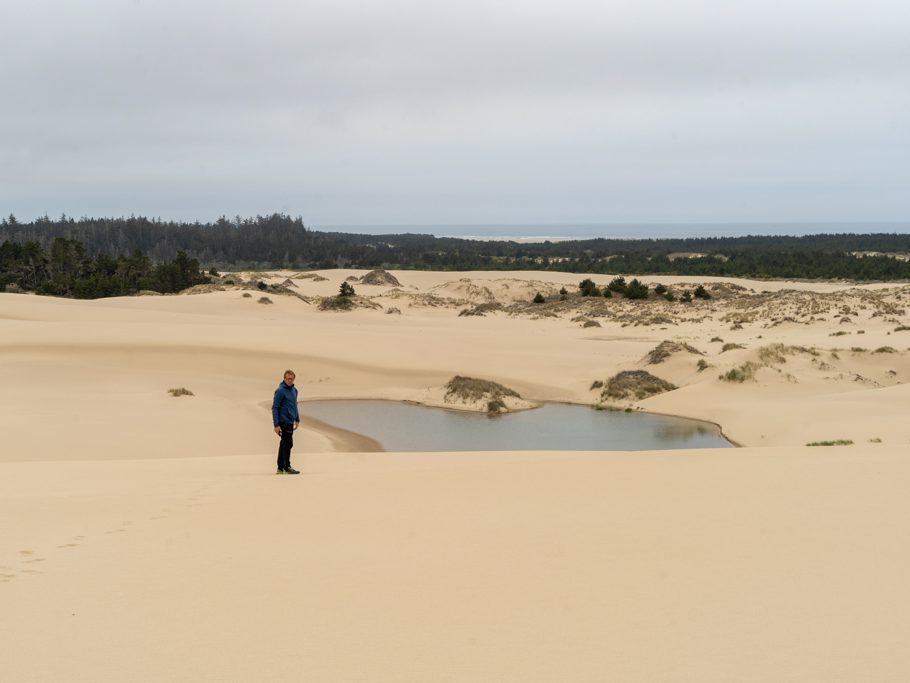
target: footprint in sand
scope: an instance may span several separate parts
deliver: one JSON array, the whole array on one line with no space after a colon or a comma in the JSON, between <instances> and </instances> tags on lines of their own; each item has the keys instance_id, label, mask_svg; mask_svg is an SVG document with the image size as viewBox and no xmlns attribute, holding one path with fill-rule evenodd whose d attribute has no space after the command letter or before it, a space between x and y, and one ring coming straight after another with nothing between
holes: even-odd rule
<instances>
[{"instance_id":1,"label":"footprint in sand","mask_svg":"<svg viewBox=\"0 0 910 683\"><path fill-rule=\"evenodd\" d=\"M34 558L23 561L27 564L31 564L33 563L44 562L45 558L38 557L34 557Z\"/></svg>"},{"instance_id":2,"label":"footprint in sand","mask_svg":"<svg viewBox=\"0 0 910 683\"><path fill-rule=\"evenodd\" d=\"M19 554L25 556L33 555L35 551L29 550L21 550L20 549Z\"/></svg>"}]
</instances>

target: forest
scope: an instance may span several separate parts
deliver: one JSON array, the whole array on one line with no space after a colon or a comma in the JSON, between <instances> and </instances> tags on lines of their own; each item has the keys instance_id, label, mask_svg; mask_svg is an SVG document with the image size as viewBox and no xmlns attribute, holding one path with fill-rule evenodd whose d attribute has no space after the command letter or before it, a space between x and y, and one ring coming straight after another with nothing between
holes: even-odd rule
<instances>
[{"instance_id":1,"label":"forest","mask_svg":"<svg viewBox=\"0 0 910 683\"><path fill-rule=\"evenodd\" d=\"M210 223L187 223L132 216L125 218L43 218L23 223L11 215L0 222L0 240L9 254L17 248L29 250L32 271L11 275L0 260L0 281L36 290L42 266L35 250L42 251L49 277L42 286L60 289L68 278L61 273L73 273L81 291L131 290L145 283L168 288L176 278L165 274L175 268L188 278L186 260L194 260L206 268L233 269L278 268L311 269L343 267L362 268L458 270L553 270L584 273L708 275L765 278L845 279L861 281L910 279L910 234L821 234L802 236L757 236L675 239L600 239L531 243L440 238L423 234L364 235L315 231L306 227L302 218L275 213L267 216L222 218ZM81 264L78 268L58 265L63 261ZM66 285L76 297L76 285ZM69 255L55 256L54 248ZM871 256L856 252L879 252Z\"/></svg>"},{"instance_id":2,"label":"forest","mask_svg":"<svg viewBox=\"0 0 910 683\"><path fill-rule=\"evenodd\" d=\"M179 250L173 260L154 263L145 255L137 250L129 256L111 256L103 253L88 257L81 242L56 237L46 249L39 242L30 241L22 244L6 241L0 244L0 291L26 291L41 294L88 299L135 294L143 290L161 293L173 293L210 281L200 270L198 261Z\"/></svg>"}]
</instances>

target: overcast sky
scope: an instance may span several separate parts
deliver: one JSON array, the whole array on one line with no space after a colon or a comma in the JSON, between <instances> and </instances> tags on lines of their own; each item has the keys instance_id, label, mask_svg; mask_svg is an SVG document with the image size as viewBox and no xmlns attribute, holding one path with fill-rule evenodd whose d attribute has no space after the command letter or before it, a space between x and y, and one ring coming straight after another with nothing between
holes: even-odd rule
<instances>
[{"instance_id":1,"label":"overcast sky","mask_svg":"<svg viewBox=\"0 0 910 683\"><path fill-rule=\"evenodd\" d=\"M906 221L910 217L910 5L906 0L570 0L493 2L244 0L0 0L0 211L30 220L39 215L145 215L199 220L284 211L315 225L375 224L789 221Z\"/></svg>"}]
</instances>

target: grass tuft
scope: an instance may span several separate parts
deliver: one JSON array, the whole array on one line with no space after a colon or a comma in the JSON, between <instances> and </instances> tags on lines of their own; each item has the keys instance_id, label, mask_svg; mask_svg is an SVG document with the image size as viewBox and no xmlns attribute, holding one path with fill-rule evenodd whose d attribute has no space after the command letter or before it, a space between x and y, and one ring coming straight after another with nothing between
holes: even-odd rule
<instances>
[{"instance_id":1,"label":"grass tuft","mask_svg":"<svg viewBox=\"0 0 910 683\"><path fill-rule=\"evenodd\" d=\"M806 446L843 446L852 445L854 442L851 440L837 439L839 440L816 441L816 442L807 443Z\"/></svg>"}]
</instances>

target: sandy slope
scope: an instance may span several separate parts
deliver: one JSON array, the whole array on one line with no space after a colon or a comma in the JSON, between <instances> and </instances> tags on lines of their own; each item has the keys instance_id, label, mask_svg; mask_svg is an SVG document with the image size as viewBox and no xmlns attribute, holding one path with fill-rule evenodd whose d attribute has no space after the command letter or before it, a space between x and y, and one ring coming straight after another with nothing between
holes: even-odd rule
<instances>
[{"instance_id":1,"label":"sandy slope","mask_svg":"<svg viewBox=\"0 0 910 683\"><path fill-rule=\"evenodd\" d=\"M391 681L903 681L910 675L906 539L910 526L908 347L907 287L729 281L746 289L686 307L616 301L603 308L457 315L481 303L511 304L579 282L573 273L397 273L401 288L354 284L378 308L326 313L298 298L269 292L270 306L233 288L199 295L79 301L0 294L0 641L0 681L236 680ZM321 424L307 422L298 433L299 478L270 475L276 444L268 413L269 398L285 367L294 367L303 398L364 397L441 401L441 386L456 373L499 381L531 400L596 401L591 383L625 369L645 369L681 387L632 406L712 420L746 448L726 452L405 454L365 453L376 445ZM326 280L295 279L295 291L306 297L330 296L353 271L325 271ZM687 342L704 355L680 352L655 365L644 359L663 340ZM752 362L754 376L740 384L719 376ZM806 448L804 443L851 438L852 447ZM196 396L172 398L171 387L188 387Z\"/></svg>"},{"instance_id":2,"label":"sandy slope","mask_svg":"<svg viewBox=\"0 0 910 683\"><path fill-rule=\"evenodd\" d=\"M264 474L260 455L203 459L1 464L2 517L20 521L4 533L0 676L3 681L554 681L902 681L909 671L910 596L906 587L910 517L906 500L910 469L904 448L885 447L874 452L788 448L624 454L317 454L306 457L305 474L297 479Z\"/></svg>"}]
</instances>

